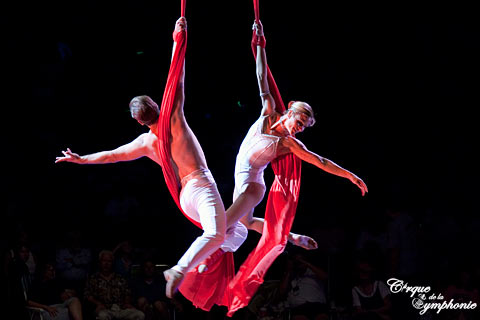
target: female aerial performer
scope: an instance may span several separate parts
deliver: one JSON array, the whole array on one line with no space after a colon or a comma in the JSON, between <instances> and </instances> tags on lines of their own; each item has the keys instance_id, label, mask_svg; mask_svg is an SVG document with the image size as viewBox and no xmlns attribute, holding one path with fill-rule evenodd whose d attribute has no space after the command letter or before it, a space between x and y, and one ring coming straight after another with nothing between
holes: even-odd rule
<instances>
[{"instance_id":1,"label":"female aerial performer","mask_svg":"<svg viewBox=\"0 0 480 320\"><path fill-rule=\"evenodd\" d=\"M228 306L227 316L232 316L237 310L246 306L255 293L271 263L283 250L287 240L306 249L316 249L318 244L311 238L289 232L294 217L298 195L298 179L300 172L297 159L309 162L329 173L346 178L359 187L363 196L369 190L360 178L331 161L308 150L302 142L295 138L295 134L303 131L305 127L312 126L315 121L312 109L306 102L291 102L287 111L281 114L277 111L275 99L279 99L277 89L272 86L272 95L269 90L269 81L271 77L267 66L263 28L258 18L253 27L256 33L252 42L255 46L256 54L257 77L262 101L262 109L259 119L252 125L240 147L235 166L235 185L233 203L227 211L227 227L239 220L249 228L263 234L257 246L239 268L235 276L230 278L225 295L213 303ZM217 268L219 259L222 255L221 248L201 263L198 268L189 274L190 287L197 288L198 284L214 282L215 278L201 275L207 270ZM263 172L271 161L276 176L275 189L270 192L266 213L267 221L252 216L254 209L262 200L266 190ZM200 290L191 290L189 299L196 305L208 311L213 302L200 299ZM297 158L290 157L293 153ZM283 107L278 105L279 110Z\"/></svg>"},{"instance_id":2,"label":"female aerial performer","mask_svg":"<svg viewBox=\"0 0 480 320\"><path fill-rule=\"evenodd\" d=\"M225 211L223 203L212 175L208 169L204 153L196 137L186 122L183 109L184 105L184 63L183 63L174 100L173 108L170 120L171 127L170 134L171 158L177 179L177 184L181 185L180 202L182 209L189 218L200 224L204 231L202 235L196 239L174 267L164 272L167 281L166 295L171 298L187 272L195 267L212 253L220 247L224 251L235 251L244 241L247 233L246 228L240 223L234 224L227 232ZM159 150L159 119L160 111L157 104L148 96L139 96L132 99L129 105L132 117L142 125L146 125L150 129L149 133L144 133L131 142L110 151L104 151L81 156L68 149L62 152L64 156L56 158L56 162L71 162L81 164L101 164L135 160L141 157L146 156L161 165ZM177 20L174 35L175 40L175 35L186 30L186 19L182 17ZM177 42L174 43L174 53Z\"/></svg>"},{"instance_id":3,"label":"female aerial performer","mask_svg":"<svg viewBox=\"0 0 480 320\"><path fill-rule=\"evenodd\" d=\"M304 128L312 126L315 122L312 108L306 102L294 101L290 102L287 110L282 114L277 112L275 102L269 91L269 87L267 79L267 65L262 24L259 19L253 26L258 39L263 39L257 43L256 70L262 105L260 117L251 127L241 145L236 159L235 174L235 186L232 204L227 211L227 226L239 219L249 229L262 233L264 220L253 216L254 209L262 200L266 190L263 173L268 164L274 159L288 153L292 153L304 161L308 162L329 173L346 178L359 187L363 196L368 190L366 185L360 178L331 161L307 149L305 145L295 137L295 134L302 132ZM317 243L310 237L290 233L288 239L292 243L307 249L317 249Z\"/></svg>"}]
</instances>

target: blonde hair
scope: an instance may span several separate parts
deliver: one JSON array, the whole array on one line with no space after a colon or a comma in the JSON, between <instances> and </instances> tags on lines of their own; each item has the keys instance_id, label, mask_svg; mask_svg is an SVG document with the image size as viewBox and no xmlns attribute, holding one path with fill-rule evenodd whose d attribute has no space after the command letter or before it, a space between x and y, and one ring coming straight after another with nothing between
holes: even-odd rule
<instances>
[{"instance_id":1,"label":"blonde hair","mask_svg":"<svg viewBox=\"0 0 480 320\"><path fill-rule=\"evenodd\" d=\"M300 101L290 101L288 105L288 110L286 110L285 114L289 111L291 110L294 114L305 114L308 118L308 120L306 124L305 122L305 127L310 127L314 125L316 121L314 115L313 109L312 108L308 103Z\"/></svg>"}]
</instances>

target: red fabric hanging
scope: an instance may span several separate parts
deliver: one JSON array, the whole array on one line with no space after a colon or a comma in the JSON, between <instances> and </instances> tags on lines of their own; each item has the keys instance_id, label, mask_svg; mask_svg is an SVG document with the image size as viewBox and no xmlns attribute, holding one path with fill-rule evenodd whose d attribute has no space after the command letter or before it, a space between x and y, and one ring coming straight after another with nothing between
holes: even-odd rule
<instances>
[{"instance_id":1,"label":"red fabric hanging","mask_svg":"<svg viewBox=\"0 0 480 320\"><path fill-rule=\"evenodd\" d=\"M229 294L233 297L228 307L228 316L232 316L237 310L246 306L262 283L264 276L275 259L283 252L288 240L288 236L294 219L297 206L300 187L301 169L301 160L291 153L271 161L271 165L275 175L274 181L270 189L266 206L265 219L262 236L257 246L250 254L241 266L235 277L229 286ZM270 70L267 65L267 77L270 91L275 101L277 111L283 112L285 107L279 91ZM252 48L255 59L258 39L254 30L252 38ZM255 20L259 22L259 9L258 0L254 0Z\"/></svg>"},{"instance_id":2,"label":"red fabric hanging","mask_svg":"<svg viewBox=\"0 0 480 320\"><path fill-rule=\"evenodd\" d=\"M173 167L170 145L170 120L179 78L182 71L185 57L187 40L187 33L185 30L181 32L174 32L173 37L176 44L171 63L164 93L161 105L158 125L156 134L159 138L159 150L162 169L167 186L176 204L183 214L194 224L201 229L202 227L200 223L191 219L182 210L179 199L180 187L176 173ZM225 305L229 305L228 295L225 295L225 291L229 282L233 279L235 271L232 252L224 254L213 265L209 265L209 270L201 275L196 272L196 268L187 273L179 289L185 297L198 307L209 310L214 303ZM181 16L185 16L185 0L181 1ZM212 282L210 279L216 279Z\"/></svg>"},{"instance_id":3,"label":"red fabric hanging","mask_svg":"<svg viewBox=\"0 0 480 320\"><path fill-rule=\"evenodd\" d=\"M301 165L301 160L292 154L288 154L280 158L275 159L271 164L275 177L268 196L263 234L257 246L242 265L234 279L233 253L227 252L221 258L210 265L208 271L201 274L197 272L196 268L187 273L183 282L179 288L183 295L196 306L209 311L213 304L224 305L228 307L228 316L232 316L237 310L246 306L263 281L263 277L273 262L284 250L294 218L297 205L300 185ZM161 141L160 151L162 159L162 166L167 185L175 201L180 209L179 198L179 185L171 163L169 140L170 128L170 116L179 75L183 66L186 44L186 32L180 32L176 37L177 45L170 69L160 115ZM281 112L285 110L278 88L267 65L268 80L271 94L275 99L277 110ZM256 58L256 44L258 40L254 32L252 42L253 53ZM254 0L255 18L259 20L258 0ZM198 226L197 222L191 221Z\"/></svg>"},{"instance_id":4,"label":"red fabric hanging","mask_svg":"<svg viewBox=\"0 0 480 320\"><path fill-rule=\"evenodd\" d=\"M195 307L200 308L208 312L214 304L226 306L231 305L232 297L228 288L228 284L233 280L235 273L234 261L232 252L226 252L216 261L208 265L208 270L202 273L198 273L196 267L189 272L188 272L179 288L179 290Z\"/></svg>"},{"instance_id":5,"label":"red fabric hanging","mask_svg":"<svg viewBox=\"0 0 480 320\"><path fill-rule=\"evenodd\" d=\"M176 204L183 214L193 223L201 229L200 223L189 218L182 210L179 199L180 187L176 173L173 166L170 145L170 120L179 79L183 70L187 41L187 32L185 30L181 32L174 32L173 37L176 44L171 63L163 96L161 105L159 118L156 135L159 137L159 151L162 169L167 186ZM182 17L185 13L185 0L183 0L181 8Z\"/></svg>"}]
</instances>

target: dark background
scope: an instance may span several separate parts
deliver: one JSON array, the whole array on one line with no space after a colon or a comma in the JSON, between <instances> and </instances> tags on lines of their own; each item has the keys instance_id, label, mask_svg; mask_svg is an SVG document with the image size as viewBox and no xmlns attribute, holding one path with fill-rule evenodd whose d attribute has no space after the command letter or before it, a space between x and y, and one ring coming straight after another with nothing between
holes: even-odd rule
<instances>
[{"instance_id":1,"label":"dark background","mask_svg":"<svg viewBox=\"0 0 480 320\"><path fill-rule=\"evenodd\" d=\"M297 136L312 150L360 176L368 184L369 194L362 198L359 190L347 180L330 175L309 164L303 166L301 196L293 231L307 234L322 234L322 230L343 229L352 244L359 231L393 207L406 210L421 227L445 215L453 225L431 237L424 247L428 250L441 246L445 237L461 257L468 257L478 238L478 173L476 156L478 129L477 122L480 24L471 7L430 7L408 4L354 4L343 2L261 1L261 16L267 40L268 62L285 101L305 100L315 109L317 124ZM147 94L160 103L170 62L173 26L180 13L179 1L86 1L77 2L57 1L18 4L2 9L2 32L3 106L2 110L4 193L2 216L3 238L6 242L19 228L26 228L37 243L55 246L69 229L80 229L94 248L111 247L127 237L138 246L158 247L164 254L165 262L174 264L199 232L177 210L167 190L160 167L148 159L102 166L53 163L67 147L80 154L112 149L130 141L146 130L130 117L127 103L136 95ZM202 145L227 207L231 204L235 155L246 132L259 114L260 104L250 43L253 8L250 1L207 2L190 0L187 5L188 39L186 62L186 118ZM249 253L258 238L253 233L239 255ZM331 248L326 232L320 245L324 253ZM263 203L255 211L262 217ZM267 183L271 184L271 172L267 171Z\"/></svg>"}]
</instances>

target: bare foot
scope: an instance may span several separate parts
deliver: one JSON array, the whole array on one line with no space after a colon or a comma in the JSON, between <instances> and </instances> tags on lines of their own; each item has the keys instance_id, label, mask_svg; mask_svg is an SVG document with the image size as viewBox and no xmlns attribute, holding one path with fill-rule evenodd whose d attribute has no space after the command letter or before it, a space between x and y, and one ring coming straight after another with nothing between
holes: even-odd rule
<instances>
[{"instance_id":1,"label":"bare foot","mask_svg":"<svg viewBox=\"0 0 480 320\"><path fill-rule=\"evenodd\" d=\"M184 277L185 276L181 273L173 269L169 269L165 271L164 270L164 275L166 282L167 280L166 289L166 296L171 299L174 295L178 287L181 283Z\"/></svg>"},{"instance_id":2,"label":"bare foot","mask_svg":"<svg viewBox=\"0 0 480 320\"><path fill-rule=\"evenodd\" d=\"M318 245L314 239L310 237L293 233L290 233L289 242L295 245L303 248L307 250L317 249Z\"/></svg>"}]
</instances>

